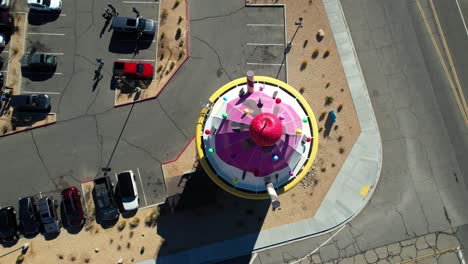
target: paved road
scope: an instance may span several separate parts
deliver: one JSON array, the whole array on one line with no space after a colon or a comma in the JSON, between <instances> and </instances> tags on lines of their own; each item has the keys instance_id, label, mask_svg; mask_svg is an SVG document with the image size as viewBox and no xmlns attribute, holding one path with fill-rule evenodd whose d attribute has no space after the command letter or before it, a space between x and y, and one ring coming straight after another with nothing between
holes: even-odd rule
<instances>
[{"instance_id":1,"label":"paved road","mask_svg":"<svg viewBox=\"0 0 468 264\"><path fill-rule=\"evenodd\" d=\"M465 166L466 160L456 155L459 146L449 139L454 133L463 134L463 130L457 124L462 121L456 114L448 83L414 1L366 0L342 0L343 9L348 22L379 125L383 142L383 169L379 184L368 206L344 229L332 240L318 251L322 260L335 259L416 236L450 228L455 228L468 223L468 214L466 208L467 194L465 177L468 173L461 165ZM325 241L330 235L326 235L259 253L254 263L280 263L303 256ZM459 236L465 234L466 226L462 227ZM425 12L430 12L429 8L424 8ZM423 7L429 6L423 1Z\"/></svg>"}]
</instances>

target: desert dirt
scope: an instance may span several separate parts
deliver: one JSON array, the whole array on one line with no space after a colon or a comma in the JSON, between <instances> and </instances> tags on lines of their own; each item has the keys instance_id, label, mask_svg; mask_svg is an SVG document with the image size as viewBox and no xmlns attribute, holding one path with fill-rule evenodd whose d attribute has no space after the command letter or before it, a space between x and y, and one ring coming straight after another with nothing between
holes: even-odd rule
<instances>
[{"instance_id":1,"label":"desert dirt","mask_svg":"<svg viewBox=\"0 0 468 264\"><path fill-rule=\"evenodd\" d=\"M5 89L5 93L8 93L12 95L16 95L20 94L21 70L21 58L24 53L25 29L27 23L26 14L20 13L13 14L15 28L13 34L11 35L8 61L8 65L6 77L6 82L5 86L9 89ZM0 137L9 135L39 127L40 127L52 124L56 122L56 114L37 114L31 113L24 115L17 115L13 112L13 108L6 105L0 115ZM20 121L14 126L12 125L12 121L15 117Z\"/></svg>"},{"instance_id":2,"label":"desert dirt","mask_svg":"<svg viewBox=\"0 0 468 264\"><path fill-rule=\"evenodd\" d=\"M142 88L141 93L134 90L126 91L120 89L116 89L115 98L115 105L118 106L140 101L156 98L157 96L177 71L183 64L188 57L189 49L187 44L188 40L187 31L188 33L188 10L187 12L188 5L185 0L176 0L172 1L160 1L159 29L157 39L158 45L156 55L156 63L155 67L156 71L154 80L147 84L135 85Z\"/></svg>"}]
</instances>

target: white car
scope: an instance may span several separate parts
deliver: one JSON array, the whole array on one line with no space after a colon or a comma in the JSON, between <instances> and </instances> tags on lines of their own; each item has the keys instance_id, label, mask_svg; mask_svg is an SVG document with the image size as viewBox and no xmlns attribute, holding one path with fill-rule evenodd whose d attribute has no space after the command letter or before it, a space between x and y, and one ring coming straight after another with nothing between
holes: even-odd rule
<instances>
[{"instance_id":1,"label":"white car","mask_svg":"<svg viewBox=\"0 0 468 264\"><path fill-rule=\"evenodd\" d=\"M118 183L118 188L124 210L129 211L137 210L139 206L139 200L137 188L134 174L132 170L129 170L118 173L117 177Z\"/></svg>"},{"instance_id":2,"label":"white car","mask_svg":"<svg viewBox=\"0 0 468 264\"><path fill-rule=\"evenodd\" d=\"M0 33L0 48L4 48L6 44L5 37L6 36Z\"/></svg>"},{"instance_id":3,"label":"white car","mask_svg":"<svg viewBox=\"0 0 468 264\"><path fill-rule=\"evenodd\" d=\"M8 9L10 5L10 0L0 0L0 9Z\"/></svg>"},{"instance_id":4,"label":"white car","mask_svg":"<svg viewBox=\"0 0 468 264\"><path fill-rule=\"evenodd\" d=\"M61 11L62 3L62 1L60 0L28 0L28 5L31 10L42 11L54 11L58 12Z\"/></svg>"}]
</instances>

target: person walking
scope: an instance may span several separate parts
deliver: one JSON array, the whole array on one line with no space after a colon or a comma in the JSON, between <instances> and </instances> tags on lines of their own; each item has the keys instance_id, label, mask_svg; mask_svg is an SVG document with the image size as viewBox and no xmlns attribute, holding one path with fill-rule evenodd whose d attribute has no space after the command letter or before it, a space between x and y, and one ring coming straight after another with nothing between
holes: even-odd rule
<instances>
[{"instance_id":1,"label":"person walking","mask_svg":"<svg viewBox=\"0 0 468 264\"><path fill-rule=\"evenodd\" d=\"M116 8L110 3L109 3L106 5L110 8L112 12L112 16L117 16L118 14Z\"/></svg>"}]
</instances>

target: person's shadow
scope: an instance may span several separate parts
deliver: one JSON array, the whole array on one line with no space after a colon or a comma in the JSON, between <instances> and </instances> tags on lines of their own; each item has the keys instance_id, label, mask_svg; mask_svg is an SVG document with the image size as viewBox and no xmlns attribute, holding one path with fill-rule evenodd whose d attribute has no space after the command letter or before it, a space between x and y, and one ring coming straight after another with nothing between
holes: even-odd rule
<instances>
[{"instance_id":1,"label":"person's shadow","mask_svg":"<svg viewBox=\"0 0 468 264\"><path fill-rule=\"evenodd\" d=\"M96 89L99 83L103 78L104 77L101 72L103 65L104 64L100 64L98 68L94 72L94 79L93 77L94 82L92 88L93 93Z\"/></svg>"},{"instance_id":2,"label":"person's shadow","mask_svg":"<svg viewBox=\"0 0 468 264\"><path fill-rule=\"evenodd\" d=\"M106 18L105 23L102 29L101 28L100 37L101 39L104 34L106 30L110 23L111 19L107 19ZM109 30L110 32L111 27Z\"/></svg>"}]
</instances>

